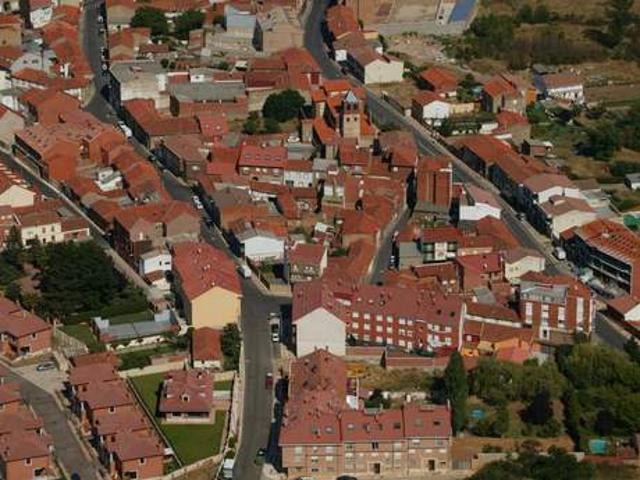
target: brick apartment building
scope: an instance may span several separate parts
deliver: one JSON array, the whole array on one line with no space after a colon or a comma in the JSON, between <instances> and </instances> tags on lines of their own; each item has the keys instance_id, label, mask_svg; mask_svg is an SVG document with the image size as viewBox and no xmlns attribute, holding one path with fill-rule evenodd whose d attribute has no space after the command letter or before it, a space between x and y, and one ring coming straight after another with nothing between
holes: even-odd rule
<instances>
[{"instance_id":1,"label":"brick apartment building","mask_svg":"<svg viewBox=\"0 0 640 480\"><path fill-rule=\"evenodd\" d=\"M450 161L443 157L424 157L419 164L416 175L416 211L421 212L431 212L440 213L444 215L448 214L452 198L452 169Z\"/></svg>"},{"instance_id":2,"label":"brick apartment building","mask_svg":"<svg viewBox=\"0 0 640 480\"><path fill-rule=\"evenodd\" d=\"M563 233L561 238L565 246L569 257L578 267L591 269L595 276L610 285L616 286L633 296L640 296L640 238L625 226L608 220L601 219Z\"/></svg>"},{"instance_id":3,"label":"brick apartment building","mask_svg":"<svg viewBox=\"0 0 640 480\"><path fill-rule=\"evenodd\" d=\"M350 336L359 341L391 345L409 350L422 348L427 350L448 349L457 349L460 344L461 327L465 306L459 297L414 288L367 285L354 285L338 282L316 280L294 285L292 314L298 356L312 352L318 348L326 348L336 355L344 355L346 338Z\"/></svg>"},{"instance_id":4,"label":"brick apartment building","mask_svg":"<svg viewBox=\"0 0 640 480\"><path fill-rule=\"evenodd\" d=\"M451 438L450 413L447 407L408 403L399 408L384 410L365 410L359 406L358 392L352 389L344 361L324 350L317 350L312 353L296 360L290 365L288 398L279 440L282 456L282 464L288 478L312 477L333 479L341 475L364 476L385 475L401 477L447 471L451 467L450 458Z\"/></svg>"},{"instance_id":5,"label":"brick apartment building","mask_svg":"<svg viewBox=\"0 0 640 480\"><path fill-rule=\"evenodd\" d=\"M566 275L548 276L540 273L530 272L521 277L519 293L519 312L524 326L533 328L535 335L543 341L553 341L554 332L563 334L577 332L590 333L595 312L594 300L588 287L575 279Z\"/></svg>"}]
</instances>

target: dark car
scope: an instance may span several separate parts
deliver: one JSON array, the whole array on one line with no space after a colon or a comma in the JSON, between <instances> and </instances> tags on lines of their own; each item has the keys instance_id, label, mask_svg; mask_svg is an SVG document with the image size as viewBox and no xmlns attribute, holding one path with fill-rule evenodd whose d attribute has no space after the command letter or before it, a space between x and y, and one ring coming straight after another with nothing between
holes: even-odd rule
<instances>
[{"instance_id":1,"label":"dark car","mask_svg":"<svg viewBox=\"0 0 640 480\"><path fill-rule=\"evenodd\" d=\"M254 464L258 465L262 465L265 463L266 451L264 448L259 448L256 453L254 460Z\"/></svg>"}]
</instances>

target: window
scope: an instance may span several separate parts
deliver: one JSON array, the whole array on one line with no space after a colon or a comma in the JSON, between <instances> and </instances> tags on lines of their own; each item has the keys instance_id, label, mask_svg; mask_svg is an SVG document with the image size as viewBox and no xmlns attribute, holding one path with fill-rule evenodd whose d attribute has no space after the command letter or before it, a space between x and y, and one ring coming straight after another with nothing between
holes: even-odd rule
<instances>
[{"instance_id":1,"label":"window","mask_svg":"<svg viewBox=\"0 0 640 480\"><path fill-rule=\"evenodd\" d=\"M334 453L334 449L335 450L333 446L327 446L325 449L325 453Z\"/></svg>"},{"instance_id":2,"label":"window","mask_svg":"<svg viewBox=\"0 0 640 480\"><path fill-rule=\"evenodd\" d=\"M379 333L383 331L383 329L382 325L377 325L376 328L376 332L380 332Z\"/></svg>"},{"instance_id":3,"label":"window","mask_svg":"<svg viewBox=\"0 0 640 480\"><path fill-rule=\"evenodd\" d=\"M359 312L354 312L356 311L352 312L352 318L359 318L360 315Z\"/></svg>"},{"instance_id":4,"label":"window","mask_svg":"<svg viewBox=\"0 0 640 480\"><path fill-rule=\"evenodd\" d=\"M139 461L140 464L142 465L146 464L146 458L140 458Z\"/></svg>"},{"instance_id":5,"label":"window","mask_svg":"<svg viewBox=\"0 0 640 480\"><path fill-rule=\"evenodd\" d=\"M379 443L377 442L372 442L371 446L372 450L376 451L379 450Z\"/></svg>"},{"instance_id":6,"label":"window","mask_svg":"<svg viewBox=\"0 0 640 480\"><path fill-rule=\"evenodd\" d=\"M112 406L108 408L108 412L111 413L115 413L116 409L114 406Z\"/></svg>"},{"instance_id":7,"label":"window","mask_svg":"<svg viewBox=\"0 0 640 480\"><path fill-rule=\"evenodd\" d=\"M27 465L31 465L32 462L31 458L26 458L25 460L25 464Z\"/></svg>"},{"instance_id":8,"label":"window","mask_svg":"<svg viewBox=\"0 0 640 480\"><path fill-rule=\"evenodd\" d=\"M303 452L303 447L301 446L295 446L294 449L294 454L299 455L301 455Z\"/></svg>"}]
</instances>

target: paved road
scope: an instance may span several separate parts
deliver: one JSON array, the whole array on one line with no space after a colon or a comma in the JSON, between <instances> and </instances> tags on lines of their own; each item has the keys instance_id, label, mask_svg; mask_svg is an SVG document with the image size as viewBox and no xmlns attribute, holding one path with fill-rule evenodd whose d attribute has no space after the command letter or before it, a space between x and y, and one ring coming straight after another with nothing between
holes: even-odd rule
<instances>
[{"instance_id":1,"label":"paved road","mask_svg":"<svg viewBox=\"0 0 640 480\"><path fill-rule=\"evenodd\" d=\"M52 437L56 456L60 462L70 474L77 473L82 480L91 480L100 478L97 473L98 465L86 457L77 437L67 421L67 415L71 415L70 412L61 410L52 395L14 372L10 372L7 376L9 381L19 383L22 396L28 402L43 421L45 429Z\"/></svg>"},{"instance_id":2,"label":"paved road","mask_svg":"<svg viewBox=\"0 0 640 480\"><path fill-rule=\"evenodd\" d=\"M395 126L413 133L420 151L432 155L445 155L451 158L454 168L454 177L460 182L473 184L496 193L495 187L488 181L473 171L434 139L426 134L425 130L411 120L403 116L387 103L371 92L367 90L367 100L368 108L374 119L395 125ZM323 41L322 26L325 16L325 11L331 0L318 0L313 3L311 12L306 18L304 42L306 47L311 53L321 68L323 75L328 78L339 78L344 76L338 67L329 57ZM541 252L547 258L547 270L551 273L568 273L565 266L559 263L551 255L526 223L517 219L515 212L507 202L499 198L503 211L503 219L520 243L524 246ZM382 260L377 258L376 265L382 265Z\"/></svg>"}]
</instances>

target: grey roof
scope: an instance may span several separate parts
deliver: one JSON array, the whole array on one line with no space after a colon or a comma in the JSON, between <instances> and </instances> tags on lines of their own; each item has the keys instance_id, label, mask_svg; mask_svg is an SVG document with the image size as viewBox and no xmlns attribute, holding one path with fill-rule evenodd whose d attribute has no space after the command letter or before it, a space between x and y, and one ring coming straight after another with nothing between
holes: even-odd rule
<instances>
[{"instance_id":1,"label":"grey roof","mask_svg":"<svg viewBox=\"0 0 640 480\"><path fill-rule=\"evenodd\" d=\"M207 101L232 101L239 96L243 96L245 92L244 85L239 83L219 84L205 82L207 83L188 83L171 85L169 88L169 93L180 101L188 101L190 100L198 102Z\"/></svg>"},{"instance_id":2,"label":"grey roof","mask_svg":"<svg viewBox=\"0 0 640 480\"><path fill-rule=\"evenodd\" d=\"M217 208L225 208L225 207L251 203L251 197L247 190L238 188L226 188L226 189L213 192L210 196L211 200L215 204Z\"/></svg>"},{"instance_id":3,"label":"grey roof","mask_svg":"<svg viewBox=\"0 0 640 480\"><path fill-rule=\"evenodd\" d=\"M110 68L111 75L120 83L125 83L135 79L138 75L155 75L167 72L166 71L159 62L151 61L126 61L113 63Z\"/></svg>"},{"instance_id":4,"label":"grey roof","mask_svg":"<svg viewBox=\"0 0 640 480\"><path fill-rule=\"evenodd\" d=\"M101 336L107 335L110 341L128 340L147 337L161 334L170 331L175 322L175 318L171 310L165 310L154 315L154 320L150 321L110 325L109 320L98 317L92 319Z\"/></svg>"},{"instance_id":5,"label":"grey roof","mask_svg":"<svg viewBox=\"0 0 640 480\"><path fill-rule=\"evenodd\" d=\"M625 176L628 181L633 183L638 182L640 182L640 173L630 173Z\"/></svg>"},{"instance_id":6,"label":"grey roof","mask_svg":"<svg viewBox=\"0 0 640 480\"><path fill-rule=\"evenodd\" d=\"M241 29L241 28L253 30L255 27L256 19L255 15L243 12L236 9L232 6L226 3L224 13L225 11L225 20L226 28L228 29L232 28L237 29Z\"/></svg>"},{"instance_id":7,"label":"grey roof","mask_svg":"<svg viewBox=\"0 0 640 480\"><path fill-rule=\"evenodd\" d=\"M568 287L565 285L541 285L537 282L527 281L521 281L521 294L523 298L543 298L546 303L558 303L563 304L566 297Z\"/></svg>"}]
</instances>

